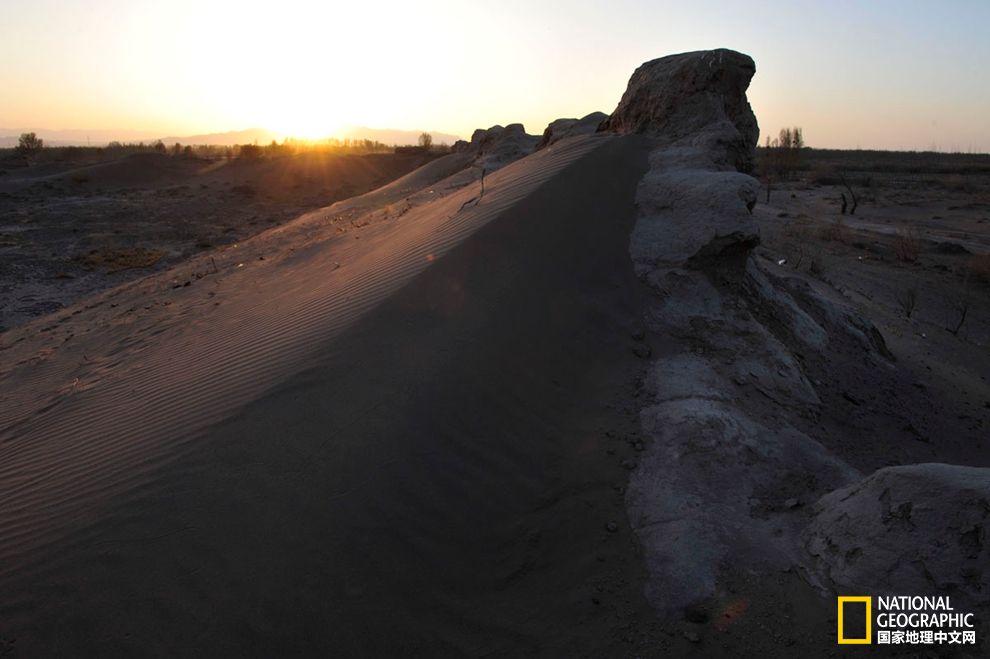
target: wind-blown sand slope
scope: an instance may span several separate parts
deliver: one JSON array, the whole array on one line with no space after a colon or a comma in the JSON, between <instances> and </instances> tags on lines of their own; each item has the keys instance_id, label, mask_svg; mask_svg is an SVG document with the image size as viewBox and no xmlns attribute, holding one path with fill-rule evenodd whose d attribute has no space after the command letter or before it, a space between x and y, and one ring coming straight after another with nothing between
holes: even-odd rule
<instances>
[{"instance_id":1,"label":"wind-blown sand slope","mask_svg":"<svg viewBox=\"0 0 990 659\"><path fill-rule=\"evenodd\" d=\"M303 650L349 654L394 651L427 654L604 651L647 610L619 495L611 490L624 470L600 458L604 434L636 427L635 411L611 403L628 399L640 364L630 351L639 287L627 253L635 187L646 167L644 139L592 136L565 140L487 176L480 204L464 206L479 190L460 161L436 161L419 180L405 178L377 193L324 209L227 251L109 293L56 317L5 335L0 457L0 632L26 654L219 653L282 655ZM607 602L591 605L593 591ZM619 533L604 530L615 519Z\"/></svg>"},{"instance_id":2,"label":"wind-blown sand slope","mask_svg":"<svg viewBox=\"0 0 990 659\"><path fill-rule=\"evenodd\" d=\"M50 355L25 359L3 376L8 397L1 420L4 451L0 476L6 484L1 517L5 529L16 532L22 519L33 534L42 527L37 513L76 516L90 495L98 497L122 478L138 478L133 467L173 454L176 445L301 368L324 349L323 343L400 287L435 258L533 190L562 167L599 143L586 141L504 170L489 180L485 203L458 211L462 204L478 194L475 185L406 214L397 222L370 227L359 238L328 243L311 234L319 215L304 216L293 226L275 231L230 255L218 274L198 280L180 272L147 281L144 291L129 291L109 304L128 309L152 305L151 312L137 332L126 317L77 337L94 322L76 322L72 339ZM0 557L11 544L23 551L18 534L6 533L0 541ZM11 361L34 347L28 339ZM55 502L68 493L72 505ZM182 285L196 280L195 288Z\"/></svg>"}]
</instances>

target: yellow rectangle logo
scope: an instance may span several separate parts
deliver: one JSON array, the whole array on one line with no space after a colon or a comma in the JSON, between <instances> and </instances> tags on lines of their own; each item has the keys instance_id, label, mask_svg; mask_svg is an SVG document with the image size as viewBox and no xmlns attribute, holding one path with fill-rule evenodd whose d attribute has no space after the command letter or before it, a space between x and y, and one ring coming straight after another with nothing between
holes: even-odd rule
<instances>
[{"instance_id":1,"label":"yellow rectangle logo","mask_svg":"<svg viewBox=\"0 0 990 659\"><path fill-rule=\"evenodd\" d=\"M839 596L838 601L837 624L837 640L838 644L872 644L872 630L871 626L872 614L872 597L868 596ZM861 602L865 604L865 638L846 638L844 634L844 604L854 602L858 603Z\"/></svg>"}]
</instances>

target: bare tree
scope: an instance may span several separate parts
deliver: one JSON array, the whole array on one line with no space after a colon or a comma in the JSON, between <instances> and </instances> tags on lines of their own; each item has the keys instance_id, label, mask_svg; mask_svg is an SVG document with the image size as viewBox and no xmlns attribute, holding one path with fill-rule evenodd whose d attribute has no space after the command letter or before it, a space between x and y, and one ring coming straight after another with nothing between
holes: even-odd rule
<instances>
[{"instance_id":1,"label":"bare tree","mask_svg":"<svg viewBox=\"0 0 990 659\"><path fill-rule=\"evenodd\" d=\"M774 171L775 167L775 149L777 144L776 140L771 140L769 134L766 138L766 143L760 161L760 173L766 184L766 203L769 204L771 195Z\"/></svg>"},{"instance_id":2,"label":"bare tree","mask_svg":"<svg viewBox=\"0 0 990 659\"><path fill-rule=\"evenodd\" d=\"M799 152L805 147L803 136L802 128L798 127L794 127L792 130L792 147Z\"/></svg>"},{"instance_id":3,"label":"bare tree","mask_svg":"<svg viewBox=\"0 0 990 659\"><path fill-rule=\"evenodd\" d=\"M766 184L766 203L769 203L774 180L784 180L793 175L800 165L801 151L804 147L803 133L800 127L780 129L777 139L766 136L766 141L760 160L760 174Z\"/></svg>"},{"instance_id":4,"label":"bare tree","mask_svg":"<svg viewBox=\"0 0 990 659\"><path fill-rule=\"evenodd\" d=\"M427 132L423 132L419 137L418 142L420 147L425 151L429 151L432 146L433 139L431 134Z\"/></svg>"},{"instance_id":5,"label":"bare tree","mask_svg":"<svg viewBox=\"0 0 990 659\"><path fill-rule=\"evenodd\" d=\"M43 140L37 137L36 133L32 132L24 133L19 136L18 145L16 149L18 153L25 155L30 155L40 151L43 147Z\"/></svg>"},{"instance_id":6,"label":"bare tree","mask_svg":"<svg viewBox=\"0 0 990 659\"><path fill-rule=\"evenodd\" d=\"M858 198L844 176L845 175L840 173L840 180L849 193L852 202L852 206L849 210L849 215L854 215L858 205ZM845 195L843 192L842 197L843 203L841 213L846 214L847 203Z\"/></svg>"}]
</instances>

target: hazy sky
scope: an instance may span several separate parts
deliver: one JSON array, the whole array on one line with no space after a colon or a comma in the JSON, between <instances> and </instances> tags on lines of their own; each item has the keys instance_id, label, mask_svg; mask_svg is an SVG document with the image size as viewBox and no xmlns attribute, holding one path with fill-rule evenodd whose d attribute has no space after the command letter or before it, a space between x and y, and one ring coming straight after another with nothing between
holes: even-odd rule
<instances>
[{"instance_id":1,"label":"hazy sky","mask_svg":"<svg viewBox=\"0 0 990 659\"><path fill-rule=\"evenodd\" d=\"M755 57L758 72L748 93L764 135L787 125L801 125L811 146L990 151L990 1L773 1L738 2L635 0L540 2L536 0L341 2L171 0L0 0L0 128L130 129L168 136L263 126L289 134L316 136L342 123L448 132L468 136L474 128L519 121L535 134L554 118L613 110L633 69L644 61L671 53L718 47L731 47Z\"/></svg>"}]
</instances>

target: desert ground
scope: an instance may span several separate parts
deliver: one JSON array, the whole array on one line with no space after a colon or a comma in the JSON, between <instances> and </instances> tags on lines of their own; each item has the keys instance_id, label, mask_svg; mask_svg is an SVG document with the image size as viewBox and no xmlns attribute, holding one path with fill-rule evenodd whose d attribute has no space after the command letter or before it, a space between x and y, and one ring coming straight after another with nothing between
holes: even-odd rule
<instances>
[{"instance_id":1,"label":"desert ground","mask_svg":"<svg viewBox=\"0 0 990 659\"><path fill-rule=\"evenodd\" d=\"M72 304L85 296L167 268L198 253L237 242L308 211L374 189L426 163L429 154L352 154L308 153L261 158L210 159L193 156L156 153L150 148L127 154L127 149L61 148L29 160L17 157L12 149L0 150L0 295L0 329L6 329Z\"/></svg>"},{"instance_id":2,"label":"desert ground","mask_svg":"<svg viewBox=\"0 0 990 659\"><path fill-rule=\"evenodd\" d=\"M761 228L762 246L756 251L777 269L821 282L873 323L917 391L926 393L922 401L908 403L920 419L897 428L894 421L883 431L902 440L894 446L865 441L856 449L871 466L938 459L983 464L985 439L990 431L990 243L990 157L931 153L821 152L810 150L804 156L803 170L771 191L769 203L762 196L755 212ZM842 195L851 198L843 179L860 200L854 215L841 213ZM921 412L933 400L939 401L937 407ZM850 413L863 402L850 402Z\"/></svg>"},{"instance_id":3,"label":"desert ground","mask_svg":"<svg viewBox=\"0 0 990 659\"><path fill-rule=\"evenodd\" d=\"M718 49L660 58L638 68L613 113L553 121L540 137L515 124L482 129L444 155L352 156L321 162L189 163L146 157L0 176L4 233L4 324L0 339L0 656L516 656L581 657L845 656L836 643L836 594L950 594L958 608L977 612L977 644L924 648L936 656L982 656L990 621L990 505L990 281L990 170L985 156L804 151L793 171L760 181L759 129L745 94L756 67L746 55ZM880 655L919 656L918 647L874 648ZM841 194L858 199L855 214L841 212ZM124 258L160 252L153 264Z\"/></svg>"}]
</instances>

